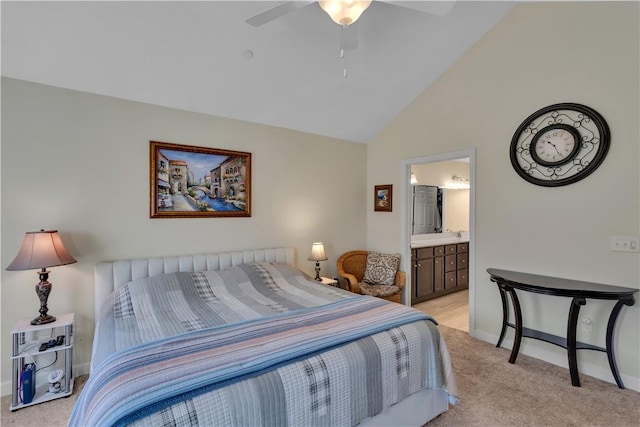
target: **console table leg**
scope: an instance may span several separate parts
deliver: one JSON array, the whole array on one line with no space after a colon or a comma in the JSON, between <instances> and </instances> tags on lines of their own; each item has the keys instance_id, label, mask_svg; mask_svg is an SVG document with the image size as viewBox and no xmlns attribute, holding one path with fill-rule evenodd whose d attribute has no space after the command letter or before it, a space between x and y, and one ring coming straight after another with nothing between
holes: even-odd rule
<instances>
[{"instance_id":1,"label":"console table leg","mask_svg":"<svg viewBox=\"0 0 640 427\"><path fill-rule=\"evenodd\" d=\"M612 311L609 318L606 335L606 351L611 371L619 388L624 389L624 385L620 377L615 358L613 340L614 330L618 315L621 310L623 305L631 306L635 304L635 299L632 297L628 299L622 299L617 302Z\"/></svg>"},{"instance_id":2,"label":"console table leg","mask_svg":"<svg viewBox=\"0 0 640 427\"><path fill-rule=\"evenodd\" d=\"M509 361L509 363L514 364L518 355L523 331L522 321L522 317L520 305L514 288L509 287L505 287L511 296L512 302L514 307L515 325L514 343L513 346Z\"/></svg>"},{"instance_id":3,"label":"console table leg","mask_svg":"<svg viewBox=\"0 0 640 427\"><path fill-rule=\"evenodd\" d=\"M497 341L496 347L500 347L505 336L508 325L509 313L508 303L505 289L504 289L503 285L498 283L498 287L502 303L503 314L502 327L498 342Z\"/></svg>"},{"instance_id":4,"label":"console table leg","mask_svg":"<svg viewBox=\"0 0 640 427\"><path fill-rule=\"evenodd\" d=\"M586 299L582 297L574 297L572 300L568 318L567 333L567 345L568 361L572 385L579 387L580 383L577 362L577 357L576 353L577 349L577 341L576 337L577 329L577 323L580 307L581 306L586 304Z\"/></svg>"}]
</instances>

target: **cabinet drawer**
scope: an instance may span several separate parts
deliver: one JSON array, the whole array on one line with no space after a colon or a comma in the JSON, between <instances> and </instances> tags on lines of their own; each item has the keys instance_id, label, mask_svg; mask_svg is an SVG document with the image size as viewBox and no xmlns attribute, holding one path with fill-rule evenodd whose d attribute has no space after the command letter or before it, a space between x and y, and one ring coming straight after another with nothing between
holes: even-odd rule
<instances>
[{"instance_id":1,"label":"cabinet drawer","mask_svg":"<svg viewBox=\"0 0 640 427\"><path fill-rule=\"evenodd\" d=\"M457 244L457 251L458 253L465 252L465 253L468 252L468 243L459 243L461 244Z\"/></svg>"},{"instance_id":2,"label":"cabinet drawer","mask_svg":"<svg viewBox=\"0 0 640 427\"><path fill-rule=\"evenodd\" d=\"M434 256L434 248L432 247L424 247L426 248L422 248L416 249L416 259L431 258Z\"/></svg>"},{"instance_id":3,"label":"cabinet drawer","mask_svg":"<svg viewBox=\"0 0 640 427\"><path fill-rule=\"evenodd\" d=\"M446 245L445 248L445 254L449 255L450 254L455 254L457 251L457 245L455 244L451 244L453 245Z\"/></svg>"},{"instance_id":4,"label":"cabinet drawer","mask_svg":"<svg viewBox=\"0 0 640 427\"><path fill-rule=\"evenodd\" d=\"M460 253L458 254L457 255L457 268L458 270L463 269L467 269L468 267L468 254L466 253Z\"/></svg>"},{"instance_id":5,"label":"cabinet drawer","mask_svg":"<svg viewBox=\"0 0 640 427\"><path fill-rule=\"evenodd\" d=\"M468 284L468 272L467 268L462 270L458 270L457 273L457 282L456 286L461 287L466 287Z\"/></svg>"},{"instance_id":6,"label":"cabinet drawer","mask_svg":"<svg viewBox=\"0 0 640 427\"><path fill-rule=\"evenodd\" d=\"M445 289L449 289L453 288L457 286L457 273L456 271L453 271L445 273Z\"/></svg>"},{"instance_id":7,"label":"cabinet drawer","mask_svg":"<svg viewBox=\"0 0 640 427\"><path fill-rule=\"evenodd\" d=\"M435 256L444 256L445 252L444 246L436 246L438 247L434 247L434 252Z\"/></svg>"},{"instance_id":8,"label":"cabinet drawer","mask_svg":"<svg viewBox=\"0 0 640 427\"><path fill-rule=\"evenodd\" d=\"M455 271L457 268L457 255L453 254L455 255L447 255L445 258L445 272Z\"/></svg>"}]
</instances>

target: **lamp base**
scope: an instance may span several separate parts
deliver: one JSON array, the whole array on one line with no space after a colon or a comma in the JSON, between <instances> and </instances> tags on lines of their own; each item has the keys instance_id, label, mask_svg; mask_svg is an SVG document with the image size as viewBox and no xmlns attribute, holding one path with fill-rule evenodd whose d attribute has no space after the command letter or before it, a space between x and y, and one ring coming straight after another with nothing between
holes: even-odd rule
<instances>
[{"instance_id":1,"label":"lamp base","mask_svg":"<svg viewBox=\"0 0 640 427\"><path fill-rule=\"evenodd\" d=\"M38 325L47 324L55 321L57 319L53 316L47 314L48 312L47 302L52 286L48 281L48 276L49 272L44 267L39 272L40 282L35 287L36 294L37 294L40 301L40 308L39 310L40 316L36 318L31 321L31 325Z\"/></svg>"},{"instance_id":2,"label":"lamp base","mask_svg":"<svg viewBox=\"0 0 640 427\"><path fill-rule=\"evenodd\" d=\"M55 316L47 315L45 316L40 316L36 318L31 321L31 325L39 325L51 323L55 321L56 320Z\"/></svg>"},{"instance_id":3,"label":"lamp base","mask_svg":"<svg viewBox=\"0 0 640 427\"><path fill-rule=\"evenodd\" d=\"M319 281L320 281L321 283L322 279L320 276L320 265L318 261L316 261L316 265L315 270L316 275L314 279L314 280Z\"/></svg>"}]
</instances>

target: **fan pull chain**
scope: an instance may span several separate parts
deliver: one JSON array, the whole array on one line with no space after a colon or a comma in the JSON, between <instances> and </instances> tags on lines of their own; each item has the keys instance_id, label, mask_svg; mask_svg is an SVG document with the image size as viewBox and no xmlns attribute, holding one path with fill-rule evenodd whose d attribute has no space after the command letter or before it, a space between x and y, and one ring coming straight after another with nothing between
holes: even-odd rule
<instances>
[{"instance_id":1,"label":"fan pull chain","mask_svg":"<svg viewBox=\"0 0 640 427\"><path fill-rule=\"evenodd\" d=\"M342 28L342 37L340 53L340 57L344 59L344 64L343 77L346 78L347 76L347 58L346 51L347 35L346 30L347 32L347 25L343 25Z\"/></svg>"},{"instance_id":2,"label":"fan pull chain","mask_svg":"<svg viewBox=\"0 0 640 427\"><path fill-rule=\"evenodd\" d=\"M347 62L346 53L345 49L341 49L341 58L343 58L344 62L344 66L343 75L346 79L347 75Z\"/></svg>"}]
</instances>

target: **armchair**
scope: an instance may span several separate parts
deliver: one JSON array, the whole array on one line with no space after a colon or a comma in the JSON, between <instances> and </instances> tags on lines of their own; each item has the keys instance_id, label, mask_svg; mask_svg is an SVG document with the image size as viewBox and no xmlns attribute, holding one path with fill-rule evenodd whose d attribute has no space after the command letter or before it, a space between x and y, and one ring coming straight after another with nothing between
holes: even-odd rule
<instances>
[{"instance_id":1,"label":"armchair","mask_svg":"<svg viewBox=\"0 0 640 427\"><path fill-rule=\"evenodd\" d=\"M363 282L369 251L357 250L347 252L341 255L337 260L337 270L338 274L345 282L346 289L352 292L360 294L376 296L397 303L401 303L403 290L406 282L406 273L399 271L396 272L395 280L393 285L374 285Z\"/></svg>"}]
</instances>

